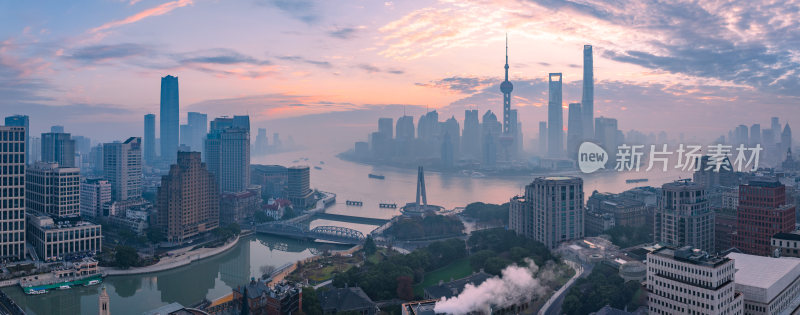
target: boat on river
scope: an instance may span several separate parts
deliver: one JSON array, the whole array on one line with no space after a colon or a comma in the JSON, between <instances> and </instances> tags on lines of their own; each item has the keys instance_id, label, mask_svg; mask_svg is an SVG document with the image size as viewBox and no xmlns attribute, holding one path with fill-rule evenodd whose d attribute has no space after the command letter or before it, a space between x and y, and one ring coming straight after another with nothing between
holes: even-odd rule
<instances>
[{"instance_id":1,"label":"boat on river","mask_svg":"<svg viewBox=\"0 0 800 315\"><path fill-rule=\"evenodd\" d=\"M102 275L99 271L98 265L95 259L85 258L78 262L65 262L63 269L54 270L49 273L30 276L22 278L19 283L25 294L33 295L44 294L52 290L67 290L76 286L89 286L98 284L102 282Z\"/></svg>"}]
</instances>

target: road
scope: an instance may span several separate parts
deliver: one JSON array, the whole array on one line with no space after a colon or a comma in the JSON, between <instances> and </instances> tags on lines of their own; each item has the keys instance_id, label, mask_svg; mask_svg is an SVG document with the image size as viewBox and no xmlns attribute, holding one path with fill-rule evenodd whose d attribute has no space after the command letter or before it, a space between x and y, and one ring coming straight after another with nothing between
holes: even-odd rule
<instances>
[{"instance_id":1,"label":"road","mask_svg":"<svg viewBox=\"0 0 800 315\"><path fill-rule=\"evenodd\" d=\"M582 278L588 276L591 272L593 268L593 264L582 264L577 268L576 272L580 272L568 281L564 286L554 293L551 297L538 313L540 315L557 315L561 314L561 309L565 296L571 287L578 278ZM578 263L571 262L570 266L576 269L575 266Z\"/></svg>"}]
</instances>

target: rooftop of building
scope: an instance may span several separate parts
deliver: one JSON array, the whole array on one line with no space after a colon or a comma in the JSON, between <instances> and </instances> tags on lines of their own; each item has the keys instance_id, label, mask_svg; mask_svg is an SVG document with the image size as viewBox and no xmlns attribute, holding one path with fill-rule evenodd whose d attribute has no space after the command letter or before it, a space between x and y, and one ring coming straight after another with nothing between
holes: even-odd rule
<instances>
[{"instance_id":1,"label":"rooftop of building","mask_svg":"<svg viewBox=\"0 0 800 315\"><path fill-rule=\"evenodd\" d=\"M768 188L777 188L783 186L783 185L777 178L771 177L755 177L757 178L750 179L748 182L747 186L754 186Z\"/></svg>"},{"instance_id":2,"label":"rooftop of building","mask_svg":"<svg viewBox=\"0 0 800 315\"><path fill-rule=\"evenodd\" d=\"M716 267L731 260L726 257L711 255L698 249L693 249L689 246L683 247L677 249L673 247L666 246L664 247L658 248L652 251L651 254L669 258L679 261L701 266L710 267Z\"/></svg>"},{"instance_id":3,"label":"rooftop of building","mask_svg":"<svg viewBox=\"0 0 800 315\"><path fill-rule=\"evenodd\" d=\"M152 310L143 313L143 315L195 315L204 314L206 313L193 309L188 309L179 303L175 302L174 303L168 304Z\"/></svg>"},{"instance_id":4,"label":"rooftop of building","mask_svg":"<svg viewBox=\"0 0 800 315\"><path fill-rule=\"evenodd\" d=\"M792 283L800 276L800 259L789 257L777 258L744 254L742 253L729 253L726 257L734 260L736 270L735 279L737 286L746 286L761 292L757 295L749 294L745 294L745 299L758 301L764 303L768 303Z\"/></svg>"},{"instance_id":5,"label":"rooftop of building","mask_svg":"<svg viewBox=\"0 0 800 315\"><path fill-rule=\"evenodd\" d=\"M705 187L698 183L692 181L688 179L683 180L679 180L668 183L662 184L662 189L677 190L691 190L702 189Z\"/></svg>"},{"instance_id":6,"label":"rooftop of building","mask_svg":"<svg viewBox=\"0 0 800 315\"><path fill-rule=\"evenodd\" d=\"M64 220L62 219L55 219L52 217L44 214L38 213L28 213L27 215L30 222L39 227L45 230L62 229L66 229L70 228L79 227L97 226L99 225L86 221L81 221L79 217Z\"/></svg>"},{"instance_id":7,"label":"rooftop of building","mask_svg":"<svg viewBox=\"0 0 800 315\"><path fill-rule=\"evenodd\" d=\"M800 241L800 233L778 233L771 237L775 239L783 240Z\"/></svg>"},{"instance_id":8,"label":"rooftop of building","mask_svg":"<svg viewBox=\"0 0 800 315\"><path fill-rule=\"evenodd\" d=\"M281 282L272 287L267 286L266 282L259 279L251 278L250 282L243 286L239 286L233 289L242 295L246 287L247 297L250 299L254 299L265 295L273 298L280 299L288 295L292 295L300 292L300 289L296 287L293 283L287 282Z\"/></svg>"},{"instance_id":9,"label":"rooftop of building","mask_svg":"<svg viewBox=\"0 0 800 315\"><path fill-rule=\"evenodd\" d=\"M612 307L609 305L607 305L595 312L589 314L592 315L625 315L636 314L638 313L634 313Z\"/></svg>"},{"instance_id":10,"label":"rooftop of building","mask_svg":"<svg viewBox=\"0 0 800 315\"><path fill-rule=\"evenodd\" d=\"M478 286L493 276L482 271L481 271L460 279L455 280L448 282L442 282L442 283L424 288L424 292L429 296L436 298L440 298L444 297L448 298L459 295L464 289L467 284L471 284L475 286Z\"/></svg>"},{"instance_id":11,"label":"rooftop of building","mask_svg":"<svg viewBox=\"0 0 800 315\"><path fill-rule=\"evenodd\" d=\"M345 311L376 307L376 305L366 294L360 287L347 287L345 288L336 288L323 292L320 297L320 300L323 311L328 311L345 312Z\"/></svg>"},{"instance_id":12,"label":"rooftop of building","mask_svg":"<svg viewBox=\"0 0 800 315\"><path fill-rule=\"evenodd\" d=\"M436 314L434 310L435 305L438 300L434 299L426 300L410 302L402 304L402 311L410 315L434 315Z\"/></svg>"},{"instance_id":13,"label":"rooftop of building","mask_svg":"<svg viewBox=\"0 0 800 315\"><path fill-rule=\"evenodd\" d=\"M582 179L578 177L564 176L550 176L546 177L542 177L542 179L549 181L565 181L578 180L582 180Z\"/></svg>"}]
</instances>

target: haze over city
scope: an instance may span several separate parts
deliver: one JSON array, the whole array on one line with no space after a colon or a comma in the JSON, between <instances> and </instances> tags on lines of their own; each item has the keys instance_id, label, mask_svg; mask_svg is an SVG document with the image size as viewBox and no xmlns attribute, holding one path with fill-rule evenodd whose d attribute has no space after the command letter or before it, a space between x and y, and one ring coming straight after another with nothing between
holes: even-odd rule
<instances>
[{"instance_id":1,"label":"haze over city","mask_svg":"<svg viewBox=\"0 0 800 315\"><path fill-rule=\"evenodd\" d=\"M34 135L58 123L77 134L88 134L96 127L115 127L95 137L101 142L141 133L140 116L158 110L158 78L171 73L181 79L181 112L202 111L210 115L249 114L255 126L292 128L287 118L319 113L320 128L352 136L363 133L379 115L400 117L404 110L414 116L424 114L424 108L439 109L442 117L459 116L465 108L498 111L503 97L497 92L502 76L504 34L509 33L510 79L515 85L512 103L518 108L526 137L536 135L535 122L546 120L546 73L564 72L564 105L580 100L581 45L592 44L595 49L596 116L616 117L622 130L681 132L709 142L737 124L764 123L776 113L790 120L798 112L798 14L795 5L759 4L749 1L656 3L632 1L611 4L600 1L357 1L342 3L307 1L162 1L57 1L44 6L26 2L0 3L0 106L5 114L24 113L38 117L30 123ZM314 141L313 133L295 132L300 140Z\"/></svg>"}]
</instances>

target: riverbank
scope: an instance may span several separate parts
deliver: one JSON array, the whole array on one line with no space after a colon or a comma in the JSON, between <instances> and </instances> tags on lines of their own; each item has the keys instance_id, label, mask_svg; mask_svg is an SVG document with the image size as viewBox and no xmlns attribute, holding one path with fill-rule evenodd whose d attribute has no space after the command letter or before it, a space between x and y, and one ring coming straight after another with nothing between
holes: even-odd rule
<instances>
[{"instance_id":1,"label":"riverbank","mask_svg":"<svg viewBox=\"0 0 800 315\"><path fill-rule=\"evenodd\" d=\"M131 275L163 271L181 267L188 265L194 262L221 254L229 250L238 244L239 240L245 235L238 235L233 241L229 242L222 246L214 248L199 248L191 250L188 248L183 248L168 252L168 256L163 258L157 263L153 265L126 269L122 269L111 267L101 267L100 270L105 276Z\"/></svg>"}]
</instances>

